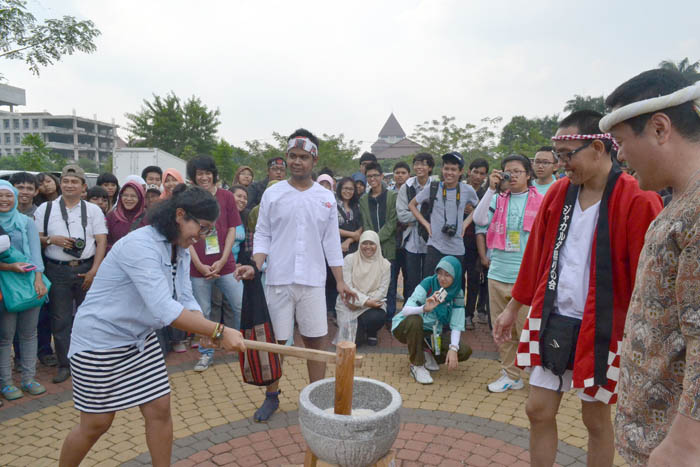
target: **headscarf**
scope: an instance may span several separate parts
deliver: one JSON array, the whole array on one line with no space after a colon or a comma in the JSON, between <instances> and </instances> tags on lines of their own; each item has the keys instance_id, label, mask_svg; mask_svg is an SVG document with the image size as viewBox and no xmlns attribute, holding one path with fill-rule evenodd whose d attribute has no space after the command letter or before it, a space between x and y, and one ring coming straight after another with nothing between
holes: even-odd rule
<instances>
[{"instance_id":1,"label":"headscarf","mask_svg":"<svg viewBox=\"0 0 700 467\"><path fill-rule=\"evenodd\" d=\"M359 172L353 174L352 177L355 183L356 182L360 181L363 182L365 185L367 182L365 175Z\"/></svg>"},{"instance_id":2,"label":"headscarf","mask_svg":"<svg viewBox=\"0 0 700 467\"><path fill-rule=\"evenodd\" d=\"M252 168L248 166L240 166L236 171L233 180L233 184L241 184L239 179L239 175L245 170L251 171L250 172L254 179L254 172ZM251 184L252 182L253 180L251 180Z\"/></svg>"},{"instance_id":3,"label":"headscarf","mask_svg":"<svg viewBox=\"0 0 700 467\"><path fill-rule=\"evenodd\" d=\"M118 221L131 224L139 216L144 212L145 206L145 191L141 185L132 181L127 181L122 187L119 192L119 200L114 210L114 215ZM139 198L135 207L130 210L125 208L121 199L126 188L131 188L135 190L138 198Z\"/></svg>"},{"instance_id":4,"label":"headscarf","mask_svg":"<svg viewBox=\"0 0 700 467\"><path fill-rule=\"evenodd\" d=\"M325 181L328 182L331 186L331 190L335 192L335 185L336 183L334 178L327 174L323 174L318 176L316 182L320 184L321 181Z\"/></svg>"},{"instance_id":5,"label":"headscarf","mask_svg":"<svg viewBox=\"0 0 700 467\"><path fill-rule=\"evenodd\" d=\"M162 178L163 189L159 199L163 200L168 199L173 193L168 194L165 188L165 182L168 175L169 175L176 179L179 184L185 183L183 178L179 171L173 168L169 168L164 171Z\"/></svg>"},{"instance_id":6,"label":"headscarf","mask_svg":"<svg viewBox=\"0 0 700 467\"><path fill-rule=\"evenodd\" d=\"M363 232L360 238L358 250L347 256L352 256L352 287L363 294L370 295L380 287L384 275L390 273L391 263L383 257L378 234L373 231L369 230ZM371 257L366 257L362 252L361 244L366 241L370 241L376 245L376 253Z\"/></svg>"},{"instance_id":7,"label":"headscarf","mask_svg":"<svg viewBox=\"0 0 700 467\"><path fill-rule=\"evenodd\" d=\"M454 298L462 292L461 285L462 270L461 263L453 256L444 256L435 268L435 274L426 278L421 281L420 286L428 292L430 296L441 288L438 280L437 271L441 269L448 273L453 279L452 284L446 289L447 295L445 299L442 303L435 307L433 311L442 324L449 324L450 320L450 315Z\"/></svg>"},{"instance_id":8,"label":"headscarf","mask_svg":"<svg viewBox=\"0 0 700 467\"><path fill-rule=\"evenodd\" d=\"M145 180L141 177L137 175L128 175L125 181L125 184L129 182L134 182L140 184L141 186L145 186L146 184Z\"/></svg>"},{"instance_id":9,"label":"headscarf","mask_svg":"<svg viewBox=\"0 0 700 467\"><path fill-rule=\"evenodd\" d=\"M8 233L15 230L19 230L22 235L23 244L22 249L24 254L28 256L30 255L29 241L27 233L27 223L29 222L29 218L21 213L17 210L18 202L18 191L12 184L5 180L0 180L0 190L6 190L12 192L15 200L13 208L9 211L4 213L0 213L0 226Z\"/></svg>"}]
</instances>

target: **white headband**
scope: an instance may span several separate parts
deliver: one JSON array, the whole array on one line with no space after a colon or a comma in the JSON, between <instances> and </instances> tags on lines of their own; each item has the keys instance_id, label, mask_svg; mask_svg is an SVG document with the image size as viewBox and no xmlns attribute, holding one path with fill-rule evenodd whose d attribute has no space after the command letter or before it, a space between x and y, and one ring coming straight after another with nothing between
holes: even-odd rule
<instances>
[{"instance_id":1,"label":"white headband","mask_svg":"<svg viewBox=\"0 0 700 467\"><path fill-rule=\"evenodd\" d=\"M296 137L288 141L287 153L294 148L298 148L308 152L312 155L314 159L318 158L318 149L316 145L309 138L303 137Z\"/></svg>"},{"instance_id":2,"label":"white headband","mask_svg":"<svg viewBox=\"0 0 700 467\"><path fill-rule=\"evenodd\" d=\"M694 109L700 118L700 81L694 84L668 95L648 99L641 101L631 103L615 110L601 119L599 126L602 132L607 133L614 126L629 119L645 114L680 105L694 100Z\"/></svg>"}]
</instances>

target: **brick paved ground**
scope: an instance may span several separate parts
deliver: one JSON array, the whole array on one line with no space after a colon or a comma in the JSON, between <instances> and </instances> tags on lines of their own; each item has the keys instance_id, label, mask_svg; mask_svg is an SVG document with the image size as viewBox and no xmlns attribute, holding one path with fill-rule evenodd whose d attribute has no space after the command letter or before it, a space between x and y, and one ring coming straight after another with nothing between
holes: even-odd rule
<instances>
[{"instance_id":1,"label":"brick paved ground","mask_svg":"<svg viewBox=\"0 0 700 467\"><path fill-rule=\"evenodd\" d=\"M484 386L498 376L495 348L486 326L478 325L476 331L464 333L463 340L475 348L474 357L451 373L443 369L434 375L435 385L420 386L409 375L405 350L385 329L380 332L378 347L361 347L358 352L366 354L365 363L356 375L379 379L398 389L403 397L402 427L395 445L397 465L513 465L528 465L528 424L524 411L527 389L499 394L489 394ZM307 383L306 368L302 361L290 358L285 362L280 411L266 424L252 423L251 416L262 399L262 389L242 383L236 356L217 353L216 364L204 373L195 373L191 369L199 354L193 349L183 354L170 354L167 359L172 388L172 409L174 424L173 462L180 466L205 465L278 465L302 463L305 445L299 431L296 411L299 392ZM48 393L38 397L28 396L0 407L0 465L55 465L61 445L67 433L78 421L78 413L72 406L69 381L58 385L50 383L54 370L39 366L38 379L47 386ZM149 464L142 419L137 407L117 414L110 430L95 446L82 465L117 465L138 466ZM558 421L560 441L557 462L561 465L585 465L586 433L580 419L580 403L574 394L566 394L563 399ZM618 456L615 465L624 465ZM328 375L333 376L333 368L329 367Z\"/></svg>"}]
</instances>

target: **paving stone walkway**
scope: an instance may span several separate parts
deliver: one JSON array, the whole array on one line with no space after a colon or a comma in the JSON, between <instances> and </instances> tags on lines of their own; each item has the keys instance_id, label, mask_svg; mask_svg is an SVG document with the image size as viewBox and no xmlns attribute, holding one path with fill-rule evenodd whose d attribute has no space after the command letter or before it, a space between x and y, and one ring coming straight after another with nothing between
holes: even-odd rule
<instances>
[{"instance_id":1,"label":"paving stone walkway","mask_svg":"<svg viewBox=\"0 0 700 467\"><path fill-rule=\"evenodd\" d=\"M524 411L527 389L499 394L488 393L484 386L498 376L497 353L486 326L478 324L476 331L465 332L462 339L474 348L474 356L451 373L444 368L434 374L435 384L427 386L417 384L409 374L405 347L392 338L388 331L381 330L378 347L361 347L358 351L366 355L364 366L356 374L386 382L399 390L403 399L401 430L394 446L397 462L402 467L418 465L442 465L514 466L529 465L528 442L528 422ZM172 385L171 402L174 426L173 463L178 466L276 466L302 463L306 446L299 431L296 409L299 392L307 383L306 366L301 360L289 358L285 361L280 410L266 424L252 423L252 415L262 398L262 389L242 383L236 356L217 353L214 366L201 374L191 371L199 352L191 350L183 354L169 354L167 363ZM37 397L28 396L0 407L0 466L55 465L64 438L80 417L72 405L70 381L57 385L50 383L54 370L39 366L38 379L49 388L47 394ZM100 439L82 465L117 466L141 466L150 464L144 433L144 423L137 407L118 413L109 432ZM558 419L559 429L558 466L585 466L587 436L580 419L580 402L574 393L564 395ZM620 457L616 457L616 465L624 465ZM328 376L333 376L335 368L329 367Z\"/></svg>"}]
</instances>

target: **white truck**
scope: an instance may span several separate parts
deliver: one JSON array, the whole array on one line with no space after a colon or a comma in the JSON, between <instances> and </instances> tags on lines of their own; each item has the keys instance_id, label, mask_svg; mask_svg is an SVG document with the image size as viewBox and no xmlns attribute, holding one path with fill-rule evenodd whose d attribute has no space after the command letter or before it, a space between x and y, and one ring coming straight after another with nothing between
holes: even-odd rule
<instances>
[{"instance_id":1,"label":"white truck","mask_svg":"<svg viewBox=\"0 0 700 467\"><path fill-rule=\"evenodd\" d=\"M177 170L186 178L186 161L158 148L149 148L128 147L115 150L113 158L113 172L121 185L129 175L135 174L140 176L143 169L149 166L158 166L164 171L169 168L173 168Z\"/></svg>"}]
</instances>

